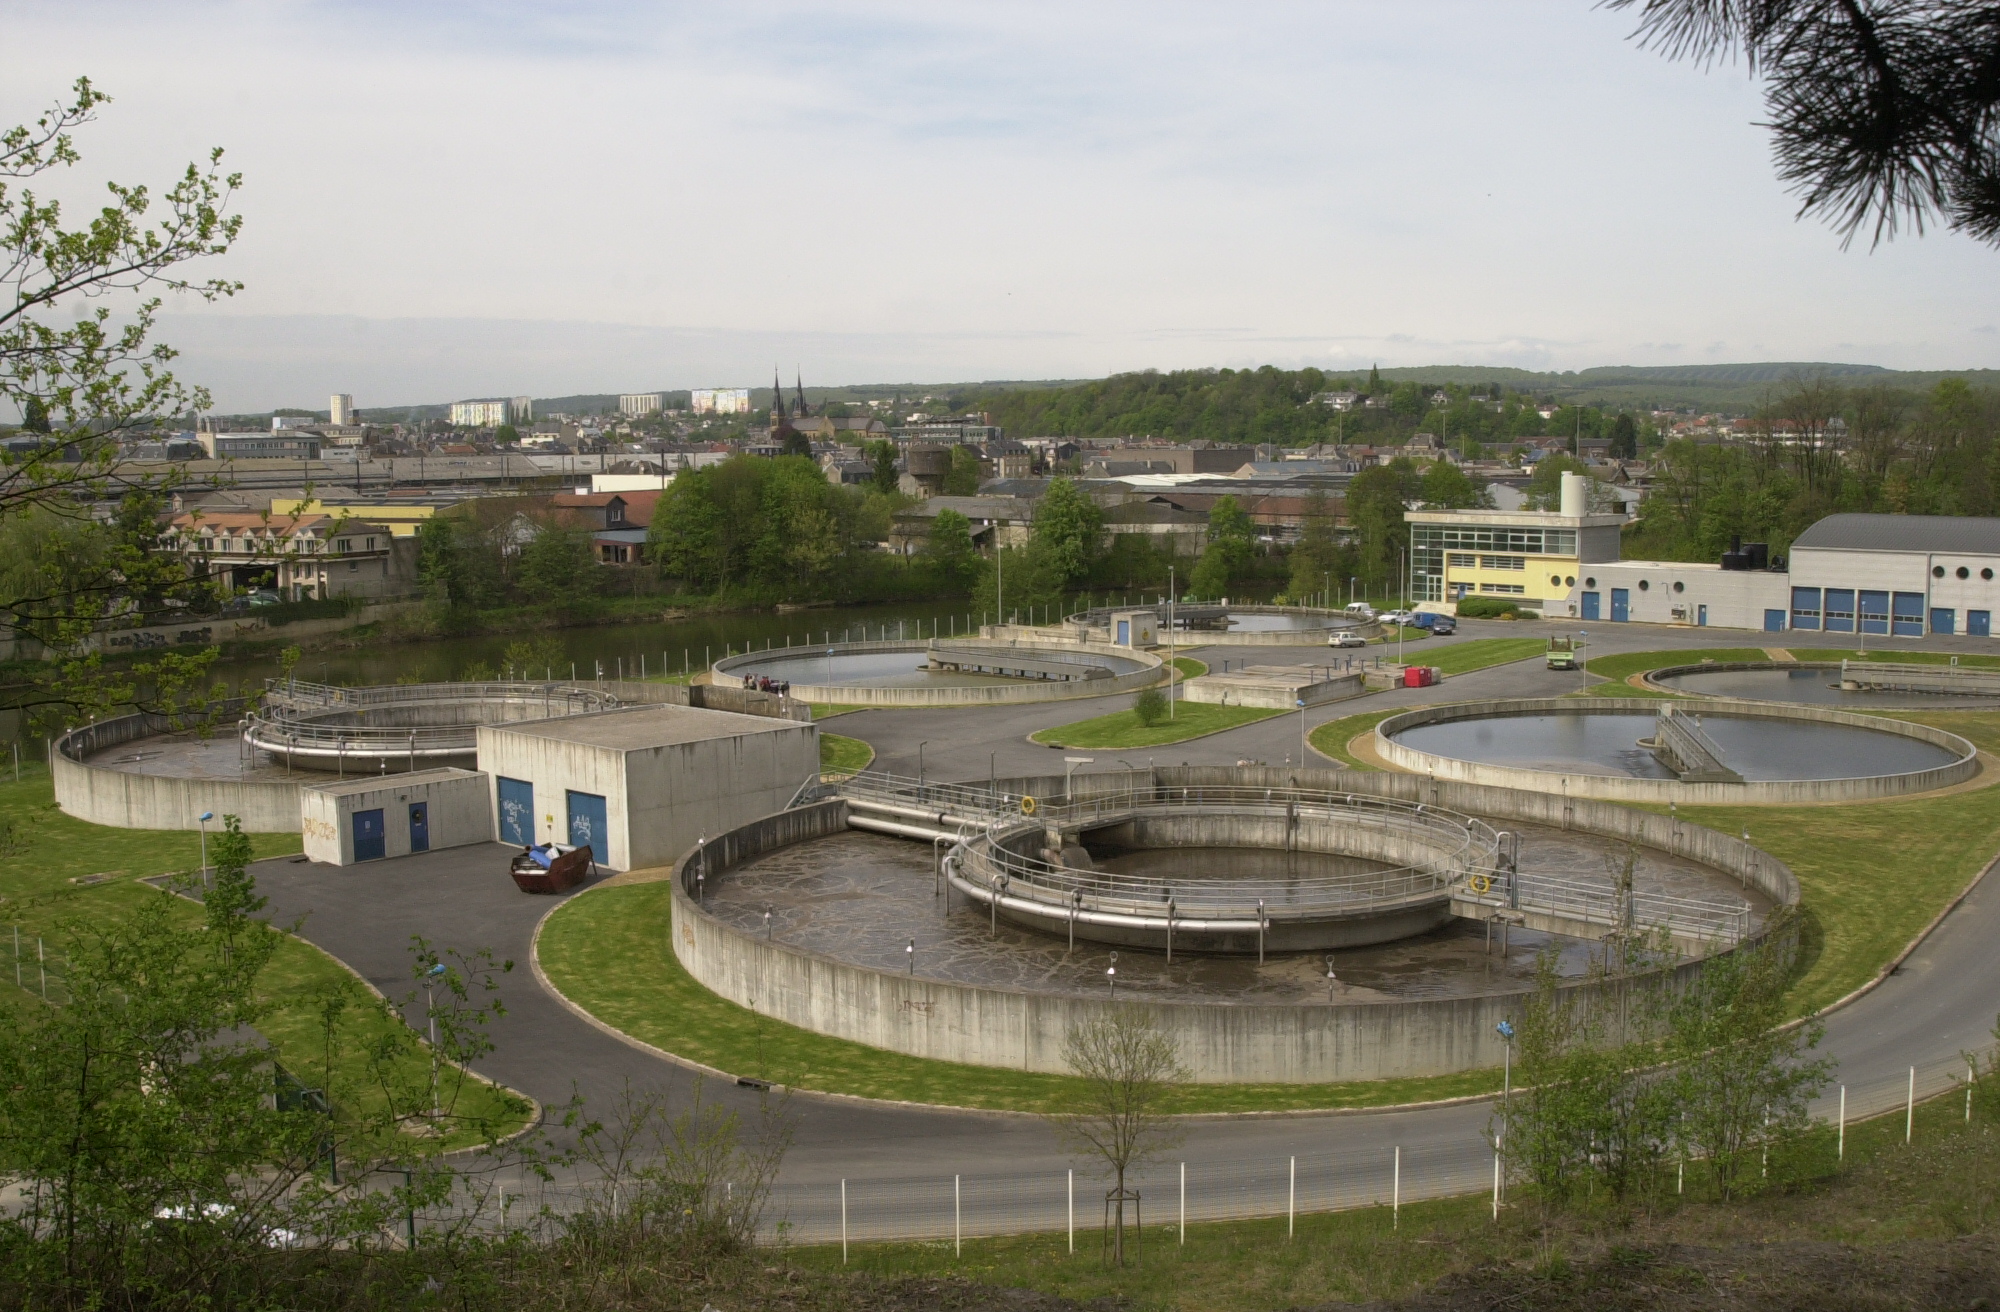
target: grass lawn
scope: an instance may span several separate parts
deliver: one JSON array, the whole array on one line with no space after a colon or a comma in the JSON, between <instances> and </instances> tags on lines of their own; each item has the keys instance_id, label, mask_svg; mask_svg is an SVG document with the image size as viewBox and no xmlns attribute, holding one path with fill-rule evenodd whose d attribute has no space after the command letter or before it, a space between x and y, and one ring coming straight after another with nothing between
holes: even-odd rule
<instances>
[{"instance_id":1,"label":"grass lawn","mask_svg":"<svg viewBox=\"0 0 2000 1312\"><path fill-rule=\"evenodd\" d=\"M1176 657L1170 663L1178 672L1180 681L1200 677L1206 674L1209 668L1206 663L1191 657Z\"/></svg>"},{"instance_id":2,"label":"grass lawn","mask_svg":"<svg viewBox=\"0 0 2000 1312\"><path fill-rule=\"evenodd\" d=\"M822 703L809 703L809 708L815 721L872 708L863 705Z\"/></svg>"},{"instance_id":3,"label":"grass lawn","mask_svg":"<svg viewBox=\"0 0 2000 1312\"><path fill-rule=\"evenodd\" d=\"M1312 747L1355 770L1379 772L1382 767L1356 757L1349 752L1348 744L1354 737L1373 728L1384 719L1411 708L1401 707L1357 714L1330 721L1310 731L1308 741Z\"/></svg>"},{"instance_id":4,"label":"grass lawn","mask_svg":"<svg viewBox=\"0 0 2000 1312\"><path fill-rule=\"evenodd\" d=\"M1438 667L1447 677L1541 655L1546 650L1546 641L1534 638L1490 638L1472 640L1417 653L1413 662Z\"/></svg>"},{"instance_id":5,"label":"grass lawn","mask_svg":"<svg viewBox=\"0 0 2000 1312\"><path fill-rule=\"evenodd\" d=\"M838 1243L793 1249L784 1260L823 1279L851 1273L904 1284L919 1304L924 1281L962 1280L997 1289L1030 1289L1086 1307L1232 1312L1355 1303L1398 1306L1447 1276L1421 1307L1598 1309L1734 1306L1797 1308L1817 1305L1862 1306L1977 1306L1912 1293L1973 1275L1990 1262L1985 1245L1964 1236L1989 1233L2000 1198L2000 1142L1990 1110L1966 1125L1955 1097L1918 1107L1913 1144L1904 1145L1902 1113L1847 1125L1845 1163L1836 1160L1833 1131L1821 1127L1769 1158L1768 1181L1752 1170L1748 1198L1717 1202L1695 1165L1686 1170L1687 1195L1678 1196L1671 1168L1662 1172L1650 1202L1543 1214L1526 1187L1517 1186L1496 1222L1485 1194L1403 1205L1398 1219L1386 1205L1301 1214L1291 1234L1284 1214L1244 1221L1193 1221L1180 1236L1171 1188L1145 1198L1152 1221L1138 1259L1115 1270L1102 1257L1100 1183L1079 1169L1075 1252L1062 1231L964 1239L961 1255L950 1240L950 1179L939 1184L941 1242L852 1243L845 1259ZM1282 1208L1285 1164L1277 1160L1265 1208ZM1190 1172L1189 1201L1200 1197L1203 1181Z\"/></svg>"},{"instance_id":6,"label":"grass lawn","mask_svg":"<svg viewBox=\"0 0 2000 1312\"><path fill-rule=\"evenodd\" d=\"M1987 668L2000 668L2000 657L1987 655L1952 653L1933 651L1907 651L1870 649L1863 653L1851 648L1804 648L1789 645L1788 649L1798 660L1836 662L1844 659L1876 662L1947 665L1955 661L1964 666Z\"/></svg>"},{"instance_id":7,"label":"grass lawn","mask_svg":"<svg viewBox=\"0 0 2000 1312\"><path fill-rule=\"evenodd\" d=\"M1150 726L1141 723L1136 713L1130 709L1046 729L1030 735L1033 742L1085 749L1139 748L1169 744L1283 714L1281 709L1221 705L1176 701L1173 720L1163 718Z\"/></svg>"},{"instance_id":8,"label":"grass lawn","mask_svg":"<svg viewBox=\"0 0 2000 1312\"><path fill-rule=\"evenodd\" d=\"M1675 665L1697 665L1708 659L1716 662L1765 661L1770 659L1762 648L1669 650L1629 653L1587 658L1586 665L1589 673L1615 682L1622 688L1630 688L1623 682L1634 674ZM1641 690L1634 688L1629 692L1606 693L1602 695L1642 695Z\"/></svg>"},{"instance_id":9,"label":"grass lawn","mask_svg":"<svg viewBox=\"0 0 2000 1312\"><path fill-rule=\"evenodd\" d=\"M547 922L538 944L539 963L558 988L573 1001L615 1028L667 1051L736 1075L752 1075L801 1089L990 1109L1047 1111L1074 1082L1068 1077L915 1058L821 1035L765 1018L719 998L687 975L670 949L671 885L660 881L603 888L565 903ZM1499 1087L1499 1071L1485 1070L1438 1078L1338 1084L1190 1085L1177 1092L1174 1110L1192 1112L1362 1107L1491 1092Z\"/></svg>"},{"instance_id":10,"label":"grass lawn","mask_svg":"<svg viewBox=\"0 0 2000 1312\"><path fill-rule=\"evenodd\" d=\"M820 736L820 763L822 776L844 777L864 771L874 758L875 752L871 745L862 740L823 732Z\"/></svg>"},{"instance_id":11,"label":"grass lawn","mask_svg":"<svg viewBox=\"0 0 2000 1312\"><path fill-rule=\"evenodd\" d=\"M0 864L0 925L10 937L17 925L30 953L32 936L48 937L53 953L64 921L86 921L100 925L127 918L143 900L170 895L140 881L149 877L200 869L200 832L129 830L93 825L63 814L55 807L51 782L44 766L24 767L22 781L0 784L0 821L12 822L29 854ZM280 1050L302 1054L295 1064L304 1070L321 1044L315 1001L330 988L355 980L343 965L305 941L287 934L259 983L274 1009L258 1027ZM528 1105L513 1095L473 1081L461 1109L469 1115L504 1123L503 1134L523 1123ZM348 1049L357 1063L371 1036L388 1022L362 1010L349 1011ZM256 834L251 836L257 860L301 851L301 837L295 834ZM15 1005L38 1005L35 997L0 979L0 995ZM190 923L201 918L198 906L176 898L176 913ZM467 1146L455 1138L434 1146Z\"/></svg>"}]
</instances>

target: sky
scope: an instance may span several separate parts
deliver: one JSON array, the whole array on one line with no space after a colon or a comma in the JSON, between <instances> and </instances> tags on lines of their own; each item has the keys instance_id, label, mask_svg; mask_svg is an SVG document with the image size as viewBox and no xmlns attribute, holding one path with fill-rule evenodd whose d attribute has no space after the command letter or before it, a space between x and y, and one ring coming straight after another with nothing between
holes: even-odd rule
<instances>
[{"instance_id":1,"label":"sky","mask_svg":"<svg viewBox=\"0 0 2000 1312\"><path fill-rule=\"evenodd\" d=\"M329 392L353 392L361 408L486 396L761 385L775 367L812 385L1096 376L1143 368L1491 364L1543 369L1773 360L1846 362L1929 369L2000 366L2000 252L1944 232L1870 248L1805 219L1774 175L1757 86L1740 70L1671 63L1630 41L1631 17L1576 0L1056 3L441 3L434 0L9 1L0 20L9 48L37 52L0 86L0 121L28 118L84 73L115 98L77 137L84 163L41 189L89 205L106 179L160 183L215 145L244 176L240 243L199 271L246 285L219 307L170 297L160 330L223 411L326 406Z\"/></svg>"}]
</instances>

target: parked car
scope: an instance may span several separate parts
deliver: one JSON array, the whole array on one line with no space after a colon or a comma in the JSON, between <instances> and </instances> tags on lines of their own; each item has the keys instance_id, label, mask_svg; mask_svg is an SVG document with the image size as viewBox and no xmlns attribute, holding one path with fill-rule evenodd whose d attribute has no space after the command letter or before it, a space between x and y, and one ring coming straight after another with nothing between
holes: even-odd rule
<instances>
[{"instance_id":1,"label":"parked car","mask_svg":"<svg viewBox=\"0 0 2000 1312\"><path fill-rule=\"evenodd\" d=\"M1350 629L1342 629L1331 634L1328 641L1329 647L1338 648L1364 648L1368 642L1357 631Z\"/></svg>"},{"instance_id":2,"label":"parked car","mask_svg":"<svg viewBox=\"0 0 2000 1312\"><path fill-rule=\"evenodd\" d=\"M1409 627L1414 626L1415 612L1404 609L1399 609L1387 612L1379 616L1379 621L1385 625L1399 625Z\"/></svg>"},{"instance_id":3,"label":"parked car","mask_svg":"<svg viewBox=\"0 0 2000 1312\"><path fill-rule=\"evenodd\" d=\"M1456 633L1456 622L1455 617L1447 615L1437 615L1430 626L1430 630L1434 636L1450 636Z\"/></svg>"}]
</instances>

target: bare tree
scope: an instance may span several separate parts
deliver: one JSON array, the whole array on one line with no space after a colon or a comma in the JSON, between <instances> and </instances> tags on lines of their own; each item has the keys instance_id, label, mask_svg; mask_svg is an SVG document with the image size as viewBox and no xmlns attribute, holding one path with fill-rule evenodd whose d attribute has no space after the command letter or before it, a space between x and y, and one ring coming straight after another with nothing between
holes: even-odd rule
<instances>
[{"instance_id":1,"label":"bare tree","mask_svg":"<svg viewBox=\"0 0 2000 1312\"><path fill-rule=\"evenodd\" d=\"M1150 1016L1134 1007L1123 1007L1069 1028L1061 1045L1065 1061L1079 1080L1062 1111L1050 1116L1060 1138L1081 1156L1098 1159L1114 1187L1105 1195L1114 1264L1124 1265L1125 1206L1139 1197L1125 1188L1130 1174L1146 1160L1180 1142L1184 1131L1164 1108L1177 1086L1191 1077L1174 1039L1157 1028Z\"/></svg>"}]
</instances>

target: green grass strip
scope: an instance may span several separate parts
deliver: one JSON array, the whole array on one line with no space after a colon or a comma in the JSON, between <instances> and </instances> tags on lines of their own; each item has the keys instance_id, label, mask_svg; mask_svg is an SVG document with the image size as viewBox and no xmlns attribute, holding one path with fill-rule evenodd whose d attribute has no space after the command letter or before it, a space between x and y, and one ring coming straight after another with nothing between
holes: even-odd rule
<instances>
[{"instance_id":1,"label":"green grass strip","mask_svg":"<svg viewBox=\"0 0 2000 1312\"><path fill-rule=\"evenodd\" d=\"M1352 715L1323 724L1309 732L1308 741L1313 748L1355 770L1381 773L1381 767L1353 755L1347 746L1353 738L1372 729L1383 720L1410 708L1400 707Z\"/></svg>"},{"instance_id":2,"label":"green grass strip","mask_svg":"<svg viewBox=\"0 0 2000 1312\"><path fill-rule=\"evenodd\" d=\"M1963 666L1979 668L2000 668L2000 657L1935 651L1905 651L1872 649L1862 652L1851 649L1825 648L1804 649L1794 646L1787 648L1797 660L1811 662L1837 662L1843 660L1864 660L1869 662L1947 665L1955 662Z\"/></svg>"},{"instance_id":3,"label":"green grass strip","mask_svg":"<svg viewBox=\"0 0 2000 1312\"><path fill-rule=\"evenodd\" d=\"M1471 640L1463 643L1417 653L1411 662L1429 665L1440 670L1447 676L1459 675L1498 665L1510 663L1541 655L1546 651L1546 642L1533 638L1491 638Z\"/></svg>"},{"instance_id":4,"label":"green grass strip","mask_svg":"<svg viewBox=\"0 0 2000 1312\"><path fill-rule=\"evenodd\" d=\"M865 770L874 758L875 752L871 745L859 739L823 732L820 736L820 765L822 776L849 776Z\"/></svg>"},{"instance_id":5,"label":"green grass strip","mask_svg":"<svg viewBox=\"0 0 2000 1312\"><path fill-rule=\"evenodd\" d=\"M29 953L35 937L49 937L51 951L61 921L83 919L103 926L128 919L144 899L168 896L142 879L200 869L202 840L198 831L158 831L112 828L83 822L57 810L46 768L23 769L23 781L0 784L0 821L10 822L27 852L0 864L0 931L10 939L17 925ZM257 1028L283 1054L299 1054L293 1065L308 1070L324 1047L316 1002L332 986L359 983L339 962L303 939L286 934L258 983L271 1008ZM503 1135L524 1124L529 1104L510 1092L470 1080L459 1111L501 1125ZM346 1073L354 1084L367 1083L363 1059L371 1038L396 1022L364 1008L348 1011L346 1047L352 1067ZM252 834L253 853L258 860L300 852L300 834ZM0 980L0 996L13 1006L41 1006L35 993L15 987L10 977ZM457 1136L414 1144L418 1152L470 1146L471 1138ZM173 913L181 923L194 924L203 914L195 904L176 898Z\"/></svg>"},{"instance_id":6,"label":"green grass strip","mask_svg":"<svg viewBox=\"0 0 2000 1312\"><path fill-rule=\"evenodd\" d=\"M1070 1077L916 1058L810 1032L757 1014L721 999L688 976L671 950L671 885L659 882L606 887L561 906L546 922L537 947L541 967L560 991L602 1021L648 1044L734 1075L753 1075L796 1088L893 1100L1024 1111L1050 1111L1075 1083ZM1176 1094L1172 1110L1182 1113L1367 1107L1487 1093L1499 1087L1497 1069L1434 1078L1331 1084L1188 1085Z\"/></svg>"},{"instance_id":7,"label":"green grass strip","mask_svg":"<svg viewBox=\"0 0 2000 1312\"><path fill-rule=\"evenodd\" d=\"M1163 718L1149 726L1142 723L1135 712L1129 709L1035 732L1030 739L1041 744L1087 749L1140 748L1170 744L1284 714L1281 709L1176 701L1171 720Z\"/></svg>"}]
</instances>

